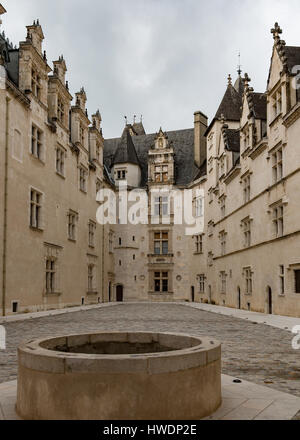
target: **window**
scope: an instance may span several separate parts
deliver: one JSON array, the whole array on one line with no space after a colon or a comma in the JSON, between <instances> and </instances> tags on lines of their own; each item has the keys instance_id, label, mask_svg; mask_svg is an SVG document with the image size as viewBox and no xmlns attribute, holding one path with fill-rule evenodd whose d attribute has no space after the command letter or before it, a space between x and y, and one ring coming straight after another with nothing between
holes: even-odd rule
<instances>
[{"instance_id":1,"label":"window","mask_svg":"<svg viewBox=\"0 0 300 440\"><path fill-rule=\"evenodd\" d=\"M196 235L195 238L195 244L196 250L194 251L198 254L202 254L203 252L203 235Z\"/></svg>"},{"instance_id":2,"label":"window","mask_svg":"<svg viewBox=\"0 0 300 440\"><path fill-rule=\"evenodd\" d=\"M211 220L208 224L208 235L211 236L213 235L214 229L214 224Z\"/></svg>"},{"instance_id":3,"label":"window","mask_svg":"<svg viewBox=\"0 0 300 440\"><path fill-rule=\"evenodd\" d=\"M248 149L250 145L250 136L249 127L247 127L244 131L243 135L244 145L244 151Z\"/></svg>"},{"instance_id":4,"label":"window","mask_svg":"<svg viewBox=\"0 0 300 440\"><path fill-rule=\"evenodd\" d=\"M226 213L226 200L225 196L224 196L220 198L220 205L221 213L221 217L224 218Z\"/></svg>"},{"instance_id":5,"label":"window","mask_svg":"<svg viewBox=\"0 0 300 440\"><path fill-rule=\"evenodd\" d=\"M95 245L95 238L96 224L92 221L90 221L88 226L89 228L89 245L90 247L94 247Z\"/></svg>"},{"instance_id":6,"label":"window","mask_svg":"<svg viewBox=\"0 0 300 440\"><path fill-rule=\"evenodd\" d=\"M120 180L125 180L126 178L126 170L118 170L117 173L117 179Z\"/></svg>"},{"instance_id":7,"label":"window","mask_svg":"<svg viewBox=\"0 0 300 440\"><path fill-rule=\"evenodd\" d=\"M249 295L253 294L252 293L252 289L253 285L252 280L252 272L251 268L247 268L244 270L245 276L246 294Z\"/></svg>"},{"instance_id":8,"label":"window","mask_svg":"<svg viewBox=\"0 0 300 440\"><path fill-rule=\"evenodd\" d=\"M214 253L210 252L208 254L208 266L211 266L209 267L213 266L213 254Z\"/></svg>"},{"instance_id":9,"label":"window","mask_svg":"<svg viewBox=\"0 0 300 440\"><path fill-rule=\"evenodd\" d=\"M280 265L279 268L279 280L280 290L279 288L280 295L284 295L285 291L285 273L284 265Z\"/></svg>"},{"instance_id":10,"label":"window","mask_svg":"<svg viewBox=\"0 0 300 440\"><path fill-rule=\"evenodd\" d=\"M168 272L155 272L154 276L154 280L155 292L161 292L159 293L168 292L168 283L169 285L168 276Z\"/></svg>"},{"instance_id":11,"label":"window","mask_svg":"<svg viewBox=\"0 0 300 440\"><path fill-rule=\"evenodd\" d=\"M221 282L221 288L220 293L222 294L226 294L226 272L222 271L220 274Z\"/></svg>"},{"instance_id":12,"label":"window","mask_svg":"<svg viewBox=\"0 0 300 440\"><path fill-rule=\"evenodd\" d=\"M32 125L32 129L31 146L31 154L40 160L44 159L43 158L43 134L41 130L36 127L37 126Z\"/></svg>"},{"instance_id":13,"label":"window","mask_svg":"<svg viewBox=\"0 0 300 440\"><path fill-rule=\"evenodd\" d=\"M80 128L79 132L80 136L80 142L83 147L85 144L85 131L84 127L80 124Z\"/></svg>"},{"instance_id":14,"label":"window","mask_svg":"<svg viewBox=\"0 0 300 440\"><path fill-rule=\"evenodd\" d=\"M87 172L84 167L80 167L79 172L79 177L80 183L79 181L80 186L80 190L84 192L87 192Z\"/></svg>"},{"instance_id":15,"label":"window","mask_svg":"<svg viewBox=\"0 0 300 440\"><path fill-rule=\"evenodd\" d=\"M58 146L56 149L56 172L62 176L66 175L65 174L65 151L62 147Z\"/></svg>"},{"instance_id":16,"label":"window","mask_svg":"<svg viewBox=\"0 0 300 440\"><path fill-rule=\"evenodd\" d=\"M132 239L133 242L135 242L135 236L133 236Z\"/></svg>"},{"instance_id":17,"label":"window","mask_svg":"<svg viewBox=\"0 0 300 440\"><path fill-rule=\"evenodd\" d=\"M205 291L205 276L206 275L203 274L199 275L199 283L200 293L204 293Z\"/></svg>"},{"instance_id":18,"label":"window","mask_svg":"<svg viewBox=\"0 0 300 440\"><path fill-rule=\"evenodd\" d=\"M220 237L221 251L221 256L224 256L226 253L226 235L227 235L225 231L222 231L219 236Z\"/></svg>"},{"instance_id":19,"label":"window","mask_svg":"<svg viewBox=\"0 0 300 440\"><path fill-rule=\"evenodd\" d=\"M41 79L36 70L32 68L31 85L33 95L39 99L41 98Z\"/></svg>"},{"instance_id":20,"label":"window","mask_svg":"<svg viewBox=\"0 0 300 440\"><path fill-rule=\"evenodd\" d=\"M169 250L168 247L168 232L155 232L154 235L154 254L157 255L167 255Z\"/></svg>"},{"instance_id":21,"label":"window","mask_svg":"<svg viewBox=\"0 0 300 440\"><path fill-rule=\"evenodd\" d=\"M30 225L32 228L41 229L41 219L42 199L42 194L37 191L33 189L31 189L30 194Z\"/></svg>"},{"instance_id":22,"label":"window","mask_svg":"<svg viewBox=\"0 0 300 440\"><path fill-rule=\"evenodd\" d=\"M273 209L273 218L274 232L277 238L283 236L283 219L284 209L282 205L281 205L274 208Z\"/></svg>"},{"instance_id":23,"label":"window","mask_svg":"<svg viewBox=\"0 0 300 440\"><path fill-rule=\"evenodd\" d=\"M112 253L113 251L113 234L111 231L109 234L109 253Z\"/></svg>"},{"instance_id":24,"label":"window","mask_svg":"<svg viewBox=\"0 0 300 440\"><path fill-rule=\"evenodd\" d=\"M163 183L168 181L168 165L163 165L161 166L155 166L155 182L158 183Z\"/></svg>"},{"instance_id":25,"label":"window","mask_svg":"<svg viewBox=\"0 0 300 440\"><path fill-rule=\"evenodd\" d=\"M282 147L272 154L272 163L273 183L275 183L281 180L283 176L283 160Z\"/></svg>"},{"instance_id":26,"label":"window","mask_svg":"<svg viewBox=\"0 0 300 440\"><path fill-rule=\"evenodd\" d=\"M70 211L68 215L68 236L69 240L75 241L76 239L76 226L78 215L78 214L72 211Z\"/></svg>"},{"instance_id":27,"label":"window","mask_svg":"<svg viewBox=\"0 0 300 440\"><path fill-rule=\"evenodd\" d=\"M58 97L57 110L57 116L59 121L63 124L64 122L64 116L65 114L64 105L61 99L59 98Z\"/></svg>"},{"instance_id":28,"label":"window","mask_svg":"<svg viewBox=\"0 0 300 440\"><path fill-rule=\"evenodd\" d=\"M18 313L18 307L19 303L17 301L13 301L12 304L12 313Z\"/></svg>"},{"instance_id":29,"label":"window","mask_svg":"<svg viewBox=\"0 0 300 440\"><path fill-rule=\"evenodd\" d=\"M122 240L123 239L119 238L119 246L123 245L122 244Z\"/></svg>"},{"instance_id":30,"label":"window","mask_svg":"<svg viewBox=\"0 0 300 440\"><path fill-rule=\"evenodd\" d=\"M279 115L282 111L282 97L281 90L278 90L273 96L273 114L274 118Z\"/></svg>"},{"instance_id":31,"label":"window","mask_svg":"<svg viewBox=\"0 0 300 440\"><path fill-rule=\"evenodd\" d=\"M300 270L296 270L294 271L295 279L295 293L299 294L300 292Z\"/></svg>"},{"instance_id":32,"label":"window","mask_svg":"<svg viewBox=\"0 0 300 440\"><path fill-rule=\"evenodd\" d=\"M98 178L96 181L96 196L101 189L101 182Z\"/></svg>"},{"instance_id":33,"label":"window","mask_svg":"<svg viewBox=\"0 0 300 440\"><path fill-rule=\"evenodd\" d=\"M94 274L95 266L93 264L89 264L88 267L88 292L94 292Z\"/></svg>"},{"instance_id":34,"label":"window","mask_svg":"<svg viewBox=\"0 0 300 440\"><path fill-rule=\"evenodd\" d=\"M243 187L244 203L246 203L250 201L251 193L250 194L251 187L250 174L243 179Z\"/></svg>"},{"instance_id":35,"label":"window","mask_svg":"<svg viewBox=\"0 0 300 440\"><path fill-rule=\"evenodd\" d=\"M203 199L204 198L200 197L195 200L195 211L196 217L202 217L203 215Z\"/></svg>"},{"instance_id":36,"label":"window","mask_svg":"<svg viewBox=\"0 0 300 440\"><path fill-rule=\"evenodd\" d=\"M250 247L251 245L251 220L249 219L247 219L242 222L243 227L244 243L244 247Z\"/></svg>"},{"instance_id":37,"label":"window","mask_svg":"<svg viewBox=\"0 0 300 440\"><path fill-rule=\"evenodd\" d=\"M46 261L46 293L54 293L55 291L56 271L56 263L54 259L52 258L47 258Z\"/></svg>"},{"instance_id":38,"label":"window","mask_svg":"<svg viewBox=\"0 0 300 440\"><path fill-rule=\"evenodd\" d=\"M168 216L169 212L169 198L165 196L163 197L155 197L154 204L154 215L157 216Z\"/></svg>"}]
</instances>

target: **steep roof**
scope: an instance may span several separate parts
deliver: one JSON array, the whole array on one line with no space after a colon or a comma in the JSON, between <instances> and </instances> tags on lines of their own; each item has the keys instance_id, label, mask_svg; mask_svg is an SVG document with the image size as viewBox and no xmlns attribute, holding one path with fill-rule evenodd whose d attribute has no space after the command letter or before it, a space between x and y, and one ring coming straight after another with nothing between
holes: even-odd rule
<instances>
[{"instance_id":1,"label":"steep roof","mask_svg":"<svg viewBox=\"0 0 300 440\"><path fill-rule=\"evenodd\" d=\"M126 126L123 132L121 139L119 139L118 145L114 155L113 164L115 165L117 164L130 163L134 164L139 165L139 161L137 155L129 130L128 126Z\"/></svg>"},{"instance_id":2,"label":"steep roof","mask_svg":"<svg viewBox=\"0 0 300 440\"><path fill-rule=\"evenodd\" d=\"M186 185L192 182L199 173L199 169L194 162L194 129L186 129L184 130L180 130L167 132L168 139L170 143L173 142L175 166L175 181L177 185ZM148 153L155 143L156 133L145 135L133 136L132 139L141 169L142 173L141 184L142 188L147 184L148 178ZM109 170L112 168L114 161L114 157L120 141L117 137L116 139L109 139L104 141L104 162Z\"/></svg>"},{"instance_id":3,"label":"steep roof","mask_svg":"<svg viewBox=\"0 0 300 440\"><path fill-rule=\"evenodd\" d=\"M224 129L223 132L225 147L228 151L236 152L239 153L240 151L240 131L237 129Z\"/></svg>"},{"instance_id":4,"label":"steep roof","mask_svg":"<svg viewBox=\"0 0 300 440\"><path fill-rule=\"evenodd\" d=\"M145 135L146 133L143 125L141 121L140 123L135 123L132 125L133 129L138 136L141 135Z\"/></svg>"},{"instance_id":5,"label":"steep roof","mask_svg":"<svg viewBox=\"0 0 300 440\"><path fill-rule=\"evenodd\" d=\"M291 72L293 67L300 64L300 47L290 46L284 46L284 51L285 55L287 58L287 65L290 72Z\"/></svg>"},{"instance_id":6,"label":"steep roof","mask_svg":"<svg viewBox=\"0 0 300 440\"><path fill-rule=\"evenodd\" d=\"M267 97L265 93L258 93L254 92L252 93L251 93L253 105L253 110L255 118L258 119L266 120L267 118Z\"/></svg>"},{"instance_id":7,"label":"steep roof","mask_svg":"<svg viewBox=\"0 0 300 440\"><path fill-rule=\"evenodd\" d=\"M241 108L242 102L241 95L237 91L233 85L229 83L225 93L214 119L220 119L224 115L225 120L232 121L239 121L241 116Z\"/></svg>"}]
</instances>

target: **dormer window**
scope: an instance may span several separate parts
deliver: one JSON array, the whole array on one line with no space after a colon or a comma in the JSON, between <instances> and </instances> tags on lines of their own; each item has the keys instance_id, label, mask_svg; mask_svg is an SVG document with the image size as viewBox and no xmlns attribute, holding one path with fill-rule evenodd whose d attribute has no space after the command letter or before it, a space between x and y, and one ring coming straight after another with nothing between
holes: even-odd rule
<instances>
[{"instance_id":1,"label":"dormer window","mask_svg":"<svg viewBox=\"0 0 300 440\"><path fill-rule=\"evenodd\" d=\"M57 107L57 113L58 119L62 124L64 121L64 116L65 114L64 105L61 99L59 97Z\"/></svg>"},{"instance_id":2,"label":"dormer window","mask_svg":"<svg viewBox=\"0 0 300 440\"><path fill-rule=\"evenodd\" d=\"M282 111L282 96L281 89L279 89L273 96L273 114L274 118L278 116Z\"/></svg>"},{"instance_id":3,"label":"dormer window","mask_svg":"<svg viewBox=\"0 0 300 440\"><path fill-rule=\"evenodd\" d=\"M166 165L162 166L156 166L155 169L155 182L158 183L167 182L168 180L168 166Z\"/></svg>"},{"instance_id":4,"label":"dormer window","mask_svg":"<svg viewBox=\"0 0 300 440\"><path fill-rule=\"evenodd\" d=\"M36 70L34 69L32 69L32 78L31 76L32 82L31 86L32 88L32 92L40 101L41 95L41 79Z\"/></svg>"}]
</instances>

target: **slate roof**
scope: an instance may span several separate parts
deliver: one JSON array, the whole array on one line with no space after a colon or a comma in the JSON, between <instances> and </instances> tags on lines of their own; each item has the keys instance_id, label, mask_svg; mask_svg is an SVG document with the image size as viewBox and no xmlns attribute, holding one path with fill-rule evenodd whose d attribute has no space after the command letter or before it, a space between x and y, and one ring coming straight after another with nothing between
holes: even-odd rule
<instances>
[{"instance_id":1,"label":"slate roof","mask_svg":"<svg viewBox=\"0 0 300 440\"><path fill-rule=\"evenodd\" d=\"M239 121L241 116L241 110L242 102L241 95L237 91L232 84L228 84L228 86L225 93L214 119L220 119L223 114L226 121Z\"/></svg>"},{"instance_id":2,"label":"slate roof","mask_svg":"<svg viewBox=\"0 0 300 440\"><path fill-rule=\"evenodd\" d=\"M139 165L139 161L137 155L129 130L129 126L126 126L124 130L121 138L118 142L117 148L115 152L113 162L115 165L118 164L129 163Z\"/></svg>"},{"instance_id":3,"label":"slate roof","mask_svg":"<svg viewBox=\"0 0 300 440\"><path fill-rule=\"evenodd\" d=\"M202 166L202 171L197 167L194 161L194 129L187 129L181 130L167 132L168 140L173 143L173 145L175 156L175 179L176 185L186 185L192 182L202 172L202 176L206 174L206 167ZM156 133L145 135L133 136L132 139L141 168L142 174L141 185L142 187L146 186L148 179L148 152L155 144ZM109 139L104 141L104 163L110 171L112 168L115 154L120 142L119 138L114 139Z\"/></svg>"},{"instance_id":4,"label":"slate roof","mask_svg":"<svg viewBox=\"0 0 300 440\"><path fill-rule=\"evenodd\" d=\"M144 127L142 123L142 122L138 123L134 123L132 126L132 127L134 131L137 135L146 135L146 133L144 129Z\"/></svg>"},{"instance_id":5,"label":"slate roof","mask_svg":"<svg viewBox=\"0 0 300 440\"><path fill-rule=\"evenodd\" d=\"M252 96L253 106L254 115L256 119L260 119L265 120L267 119L267 97L265 93L258 93L254 92L250 95Z\"/></svg>"},{"instance_id":6,"label":"slate roof","mask_svg":"<svg viewBox=\"0 0 300 440\"><path fill-rule=\"evenodd\" d=\"M7 73L9 79L17 86L19 81L19 50L13 48L12 44L8 42L6 38L4 33L0 33L0 53L4 59L4 63Z\"/></svg>"},{"instance_id":7,"label":"slate roof","mask_svg":"<svg viewBox=\"0 0 300 440\"><path fill-rule=\"evenodd\" d=\"M285 54L287 58L287 63L289 71L291 72L292 68L295 66L300 64L300 47L290 46L285 46L284 49Z\"/></svg>"},{"instance_id":8,"label":"slate roof","mask_svg":"<svg viewBox=\"0 0 300 440\"><path fill-rule=\"evenodd\" d=\"M224 131L225 137L224 135L225 148L229 151L240 153L240 131L237 129L224 129Z\"/></svg>"}]
</instances>

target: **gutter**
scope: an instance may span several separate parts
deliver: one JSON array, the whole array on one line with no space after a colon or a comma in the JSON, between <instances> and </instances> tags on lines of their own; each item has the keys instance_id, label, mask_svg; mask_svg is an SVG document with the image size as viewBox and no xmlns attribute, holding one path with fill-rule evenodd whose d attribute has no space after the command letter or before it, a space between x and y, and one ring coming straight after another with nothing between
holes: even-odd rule
<instances>
[{"instance_id":1,"label":"gutter","mask_svg":"<svg viewBox=\"0 0 300 440\"><path fill-rule=\"evenodd\" d=\"M7 273L6 269L7 265L6 263L7 259L7 212L8 190L8 167L9 133L9 106L10 98L6 96L6 119L5 142L5 159L4 182L4 207L3 230L3 257L2 280L2 315L6 317L6 277Z\"/></svg>"}]
</instances>

